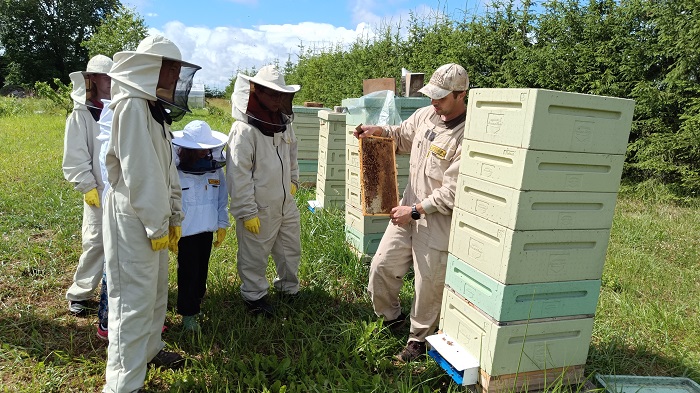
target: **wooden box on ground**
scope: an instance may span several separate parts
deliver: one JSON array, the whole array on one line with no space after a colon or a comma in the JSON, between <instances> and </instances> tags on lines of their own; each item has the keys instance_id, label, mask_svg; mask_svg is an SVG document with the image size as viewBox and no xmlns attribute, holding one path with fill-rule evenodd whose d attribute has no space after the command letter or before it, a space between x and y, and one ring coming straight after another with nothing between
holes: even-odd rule
<instances>
[{"instance_id":1,"label":"wooden box on ground","mask_svg":"<svg viewBox=\"0 0 700 393\"><path fill-rule=\"evenodd\" d=\"M456 206L468 212L514 230L590 229L611 229L617 195L616 192L603 193L597 192L521 191L464 175L459 175L455 201Z\"/></svg>"},{"instance_id":2,"label":"wooden box on ground","mask_svg":"<svg viewBox=\"0 0 700 393\"><path fill-rule=\"evenodd\" d=\"M481 369L490 376L495 376L573 366L585 364L591 339L594 321L592 317L581 318L565 317L556 320L532 321L502 325L496 324L488 316L446 286L444 290L439 326L442 332L453 338L474 357L479 360Z\"/></svg>"},{"instance_id":3,"label":"wooden box on ground","mask_svg":"<svg viewBox=\"0 0 700 393\"><path fill-rule=\"evenodd\" d=\"M469 93L467 117L469 121L465 130L465 138L468 139L536 150L543 150L614 154L625 155L632 120L634 105L634 100L539 89L471 89Z\"/></svg>"},{"instance_id":4,"label":"wooden box on ground","mask_svg":"<svg viewBox=\"0 0 700 393\"><path fill-rule=\"evenodd\" d=\"M557 391L561 388L570 385L582 385L585 381L585 365L576 365L576 366L552 368L543 370L524 372L495 376L491 376L482 369L479 373L478 383L476 393L507 393L537 391ZM573 392L580 391L574 388ZM567 391L564 388L560 391Z\"/></svg>"},{"instance_id":5,"label":"wooden box on ground","mask_svg":"<svg viewBox=\"0 0 700 393\"><path fill-rule=\"evenodd\" d=\"M448 257L448 261L445 284L496 321L501 322L528 320L556 317L581 315L594 316L600 291L601 279L591 280L562 281L543 283L530 283L505 285L482 273L450 253Z\"/></svg>"},{"instance_id":6,"label":"wooden box on ground","mask_svg":"<svg viewBox=\"0 0 700 393\"><path fill-rule=\"evenodd\" d=\"M601 279L610 235L610 229L572 230L547 230L515 231L455 207L453 213L448 251L483 273L504 284L510 284Z\"/></svg>"},{"instance_id":7,"label":"wooden box on ground","mask_svg":"<svg viewBox=\"0 0 700 393\"><path fill-rule=\"evenodd\" d=\"M464 158L460 163L460 173L519 190L554 191L618 192L625 156L619 155L532 150L469 140L463 142L462 153Z\"/></svg>"},{"instance_id":8,"label":"wooden box on ground","mask_svg":"<svg viewBox=\"0 0 700 393\"><path fill-rule=\"evenodd\" d=\"M392 138L369 137L361 139L360 144L360 185L363 214L368 215L389 215L392 208L396 207L399 201L397 179L397 171L395 159L395 145Z\"/></svg>"}]
</instances>

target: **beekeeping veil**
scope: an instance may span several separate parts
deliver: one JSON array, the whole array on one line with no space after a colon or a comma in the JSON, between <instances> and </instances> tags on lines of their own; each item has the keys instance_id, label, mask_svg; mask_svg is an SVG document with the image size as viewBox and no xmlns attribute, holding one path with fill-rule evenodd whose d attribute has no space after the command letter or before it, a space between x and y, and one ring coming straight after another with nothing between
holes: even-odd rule
<instances>
[{"instance_id":1,"label":"beekeeping veil","mask_svg":"<svg viewBox=\"0 0 700 393\"><path fill-rule=\"evenodd\" d=\"M108 74L114 62L109 57L102 55L97 55L89 60L85 71L74 72L69 75L73 85L72 91L70 95L75 102L89 107L97 108L94 104L97 100L93 97L94 91L90 79L90 75L95 74Z\"/></svg>"},{"instance_id":2,"label":"beekeeping veil","mask_svg":"<svg viewBox=\"0 0 700 393\"><path fill-rule=\"evenodd\" d=\"M158 35L151 35L142 40L136 50L119 52L114 55L114 64L109 74L112 79L112 108L120 99L138 97L154 101L162 101L172 120L180 120L186 112L190 112L187 102L194 75L201 67L181 60L181 53L178 47L165 37ZM175 83L165 79L167 74L166 67L179 67L179 75Z\"/></svg>"},{"instance_id":3,"label":"beekeeping veil","mask_svg":"<svg viewBox=\"0 0 700 393\"><path fill-rule=\"evenodd\" d=\"M292 101L295 93L300 89L300 85L286 85L283 75L272 64L261 68L256 75L252 77L239 73L236 79L232 101L234 117L240 119L236 116L237 112L248 117L248 122L261 130L264 134L269 136L275 133L284 131L293 120Z\"/></svg>"}]
</instances>

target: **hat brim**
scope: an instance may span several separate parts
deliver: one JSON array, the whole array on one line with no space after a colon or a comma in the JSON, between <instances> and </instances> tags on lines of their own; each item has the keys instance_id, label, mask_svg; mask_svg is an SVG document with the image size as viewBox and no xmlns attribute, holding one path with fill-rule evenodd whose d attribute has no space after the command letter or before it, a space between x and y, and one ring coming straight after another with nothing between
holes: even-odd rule
<instances>
[{"instance_id":1,"label":"hat brim","mask_svg":"<svg viewBox=\"0 0 700 393\"><path fill-rule=\"evenodd\" d=\"M184 131L173 131L173 138L172 143L178 146L191 149L214 149L222 146L226 144L228 140L228 136L218 131L211 130L211 137L206 140L197 142L190 140L184 138Z\"/></svg>"},{"instance_id":2,"label":"hat brim","mask_svg":"<svg viewBox=\"0 0 700 393\"><path fill-rule=\"evenodd\" d=\"M114 63L117 63L117 58L121 58L123 56L137 55L142 56L147 56L151 57L164 59L169 60L174 62L178 62L182 64L182 66L193 68L198 70L201 69L201 66L178 59L173 58L156 54L144 52L128 51L123 51L115 53L114 58Z\"/></svg>"},{"instance_id":3,"label":"hat brim","mask_svg":"<svg viewBox=\"0 0 700 393\"><path fill-rule=\"evenodd\" d=\"M279 85L269 81L260 78L252 77L242 74L237 75L245 80L252 82L283 93L297 93L300 89L300 85Z\"/></svg>"},{"instance_id":4,"label":"hat brim","mask_svg":"<svg viewBox=\"0 0 700 393\"><path fill-rule=\"evenodd\" d=\"M441 99L447 96L452 91L445 89L441 88L435 85L429 83L422 88L418 91L425 95L432 99L437 99L435 100Z\"/></svg>"}]
</instances>

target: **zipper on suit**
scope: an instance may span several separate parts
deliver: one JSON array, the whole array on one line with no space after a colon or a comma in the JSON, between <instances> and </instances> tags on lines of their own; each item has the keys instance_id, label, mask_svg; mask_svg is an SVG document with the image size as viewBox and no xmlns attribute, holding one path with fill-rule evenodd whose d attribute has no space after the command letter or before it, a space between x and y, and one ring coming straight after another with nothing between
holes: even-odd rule
<instances>
[{"instance_id":1,"label":"zipper on suit","mask_svg":"<svg viewBox=\"0 0 700 393\"><path fill-rule=\"evenodd\" d=\"M276 153L280 162L282 171L282 182L281 180L283 191L283 202L281 210L282 216L284 216L284 206L286 202L286 189L284 183L284 164L280 155L279 150L279 146L276 146Z\"/></svg>"}]
</instances>

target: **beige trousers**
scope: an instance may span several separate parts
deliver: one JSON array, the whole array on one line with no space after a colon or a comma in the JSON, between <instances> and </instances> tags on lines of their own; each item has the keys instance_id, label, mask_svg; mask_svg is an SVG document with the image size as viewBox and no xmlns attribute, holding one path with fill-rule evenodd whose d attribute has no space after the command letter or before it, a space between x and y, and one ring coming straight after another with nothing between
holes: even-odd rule
<instances>
[{"instance_id":1,"label":"beige trousers","mask_svg":"<svg viewBox=\"0 0 700 393\"><path fill-rule=\"evenodd\" d=\"M74 275L73 282L67 291L66 295L66 299L70 301L77 301L86 300L92 298L95 290L101 281L104 267L104 257L102 227L102 208L95 207L83 202L84 207L83 211L82 230L82 252Z\"/></svg>"}]
</instances>

